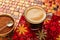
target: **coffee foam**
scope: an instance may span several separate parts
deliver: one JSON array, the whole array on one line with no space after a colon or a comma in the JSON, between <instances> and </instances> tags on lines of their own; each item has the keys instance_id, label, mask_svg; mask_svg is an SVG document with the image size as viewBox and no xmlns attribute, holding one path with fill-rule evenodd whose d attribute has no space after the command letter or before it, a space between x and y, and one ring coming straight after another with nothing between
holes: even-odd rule
<instances>
[{"instance_id":1,"label":"coffee foam","mask_svg":"<svg viewBox=\"0 0 60 40\"><path fill-rule=\"evenodd\" d=\"M38 21L39 20L43 18L43 12L42 14L41 10L37 9L32 9L29 11L28 12L26 16L32 20Z\"/></svg>"}]
</instances>

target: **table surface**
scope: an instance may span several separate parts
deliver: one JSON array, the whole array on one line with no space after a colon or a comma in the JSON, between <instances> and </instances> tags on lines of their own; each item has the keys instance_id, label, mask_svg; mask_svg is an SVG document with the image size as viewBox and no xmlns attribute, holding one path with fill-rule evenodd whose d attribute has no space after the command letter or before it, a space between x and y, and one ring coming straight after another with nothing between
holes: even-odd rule
<instances>
[{"instance_id":1,"label":"table surface","mask_svg":"<svg viewBox=\"0 0 60 40\"><path fill-rule=\"evenodd\" d=\"M31 6L36 5L37 6L38 5L42 7L42 8L48 13L46 14L51 13L55 15L60 16L60 12L59 14L60 10L60 6L59 3L60 5L60 0L54 0L56 1L51 0L47 1L49 0L0 0L0 15L5 14L10 15L14 18L17 25L18 25L18 21L19 22L21 17L25 10L27 8ZM1 39L6 40L7 40L11 37L9 36L10 37L5 37L4 39L0 37L0 40L3 40ZM12 32L11 34L13 34ZM56 13L57 12L59 13ZM10 35L10 34L9 33L9 35Z\"/></svg>"}]
</instances>

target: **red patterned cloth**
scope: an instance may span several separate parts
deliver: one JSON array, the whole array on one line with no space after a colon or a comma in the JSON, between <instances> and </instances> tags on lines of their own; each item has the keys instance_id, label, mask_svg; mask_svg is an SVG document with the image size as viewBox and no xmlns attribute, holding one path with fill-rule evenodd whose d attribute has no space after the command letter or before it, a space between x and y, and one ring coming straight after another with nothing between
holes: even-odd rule
<instances>
[{"instance_id":1,"label":"red patterned cloth","mask_svg":"<svg viewBox=\"0 0 60 40\"><path fill-rule=\"evenodd\" d=\"M29 23L27 23L24 17L25 16L22 16L20 21L18 27L15 29L14 34L12 38L14 40L37 40L36 37L35 33L32 32L29 26ZM21 25L21 26L20 27L20 25Z\"/></svg>"},{"instance_id":2,"label":"red patterned cloth","mask_svg":"<svg viewBox=\"0 0 60 40\"><path fill-rule=\"evenodd\" d=\"M45 30L47 30L47 36L46 40L56 40L56 37L59 35L60 31L60 16L53 15L52 19L47 21L48 22L44 23L45 27Z\"/></svg>"}]
</instances>

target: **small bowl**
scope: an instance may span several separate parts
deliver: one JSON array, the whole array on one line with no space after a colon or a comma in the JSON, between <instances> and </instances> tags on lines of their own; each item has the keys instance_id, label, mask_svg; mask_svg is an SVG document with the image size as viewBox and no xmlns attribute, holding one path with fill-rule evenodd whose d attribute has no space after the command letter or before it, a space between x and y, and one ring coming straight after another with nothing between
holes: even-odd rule
<instances>
[{"instance_id":1,"label":"small bowl","mask_svg":"<svg viewBox=\"0 0 60 40\"><path fill-rule=\"evenodd\" d=\"M3 16L11 18L13 22L13 25L10 31L6 32L7 33L0 34L1 37L3 37L12 32L15 26L15 22L14 18L9 15L0 15L0 17L4 17Z\"/></svg>"}]
</instances>

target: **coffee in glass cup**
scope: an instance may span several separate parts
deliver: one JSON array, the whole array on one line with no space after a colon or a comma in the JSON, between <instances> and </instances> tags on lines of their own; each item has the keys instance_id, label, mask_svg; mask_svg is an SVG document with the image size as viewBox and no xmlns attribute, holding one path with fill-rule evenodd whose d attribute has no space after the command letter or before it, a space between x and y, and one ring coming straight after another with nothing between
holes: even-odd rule
<instances>
[{"instance_id":1,"label":"coffee in glass cup","mask_svg":"<svg viewBox=\"0 0 60 40\"><path fill-rule=\"evenodd\" d=\"M38 24L43 22L46 17L46 13L44 9L42 7L38 6L32 6L28 8L25 10L25 11L24 15L27 21L32 24Z\"/></svg>"}]
</instances>

